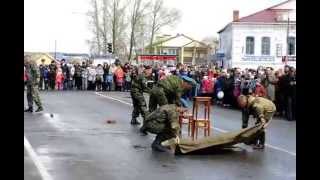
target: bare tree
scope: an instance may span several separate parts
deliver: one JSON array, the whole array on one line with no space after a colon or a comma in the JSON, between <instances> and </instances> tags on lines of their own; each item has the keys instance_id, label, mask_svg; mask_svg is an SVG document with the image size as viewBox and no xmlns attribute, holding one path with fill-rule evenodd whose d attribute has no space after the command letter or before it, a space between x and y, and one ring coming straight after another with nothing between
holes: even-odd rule
<instances>
[{"instance_id":1,"label":"bare tree","mask_svg":"<svg viewBox=\"0 0 320 180\"><path fill-rule=\"evenodd\" d=\"M102 28L99 28L101 32L102 36L103 46L103 53L104 55L107 54L108 50L107 48L108 40L109 26L110 28L108 21L109 21L109 17L108 19L110 12L109 14L108 7L108 2L110 1L106 0L103 0L102 3L103 3L102 12Z\"/></svg>"},{"instance_id":2,"label":"bare tree","mask_svg":"<svg viewBox=\"0 0 320 180\"><path fill-rule=\"evenodd\" d=\"M155 34L158 33L161 29L162 28L166 26L172 26L176 24L181 18L181 14L179 10L175 9L170 9L164 6L163 0L154 0L153 2L151 14L151 28L150 46L152 46ZM153 48L150 48L150 52L151 50Z\"/></svg>"},{"instance_id":3,"label":"bare tree","mask_svg":"<svg viewBox=\"0 0 320 180\"><path fill-rule=\"evenodd\" d=\"M218 47L219 43L219 41L217 37L213 36L209 36L205 37L202 41L203 42L210 46L213 50L217 47Z\"/></svg>"},{"instance_id":4,"label":"bare tree","mask_svg":"<svg viewBox=\"0 0 320 180\"><path fill-rule=\"evenodd\" d=\"M130 18L130 24L131 28L130 31L130 40L129 51L128 60L131 61L133 52L133 49L135 45L136 39L135 41L137 30L138 25L142 23L144 19L147 8L150 6L150 2L146 3L141 0L133 0L133 5Z\"/></svg>"},{"instance_id":5,"label":"bare tree","mask_svg":"<svg viewBox=\"0 0 320 180\"><path fill-rule=\"evenodd\" d=\"M127 24L124 19L125 15L126 6L127 2L119 0L112 0L110 5L110 9L111 27L112 31L111 34L114 54L118 54L118 52L117 52L120 47L122 47L117 44L120 39L123 39L125 35L125 29L127 26Z\"/></svg>"},{"instance_id":6,"label":"bare tree","mask_svg":"<svg viewBox=\"0 0 320 180\"><path fill-rule=\"evenodd\" d=\"M101 39L99 21L99 16L98 5L97 0L91 0L91 2L92 10L87 13L90 19L90 23L94 36L95 40L94 41L90 41L91 43L95 43L95 45L92 45L91 48L96 48L96 50L95 54L100 54L101 52L101 44L100 37Z\"/></svg>"}]
</instances>

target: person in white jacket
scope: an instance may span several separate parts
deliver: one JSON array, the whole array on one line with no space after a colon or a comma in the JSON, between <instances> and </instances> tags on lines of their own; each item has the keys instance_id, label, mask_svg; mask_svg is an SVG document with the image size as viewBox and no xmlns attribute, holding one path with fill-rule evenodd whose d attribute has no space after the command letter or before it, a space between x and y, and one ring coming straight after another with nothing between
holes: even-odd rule
<instances>
[{"instance_id":1,"label":"person in white jacket","mask_svg":"<svg viewBox=\"0 0 320 180\"><path fill-rule=\"evenodd\" d=\"M90 65L90 67L88 67L88 90L95 90L95 86L96 74L96 70L94 66L95 65Z\"/></svg>"},{"instance_id":2,"label":"person in white jacket","mask_svg":"<svg viewBox=\"0 0 320 180\"><path fill-rule=\"evenodd\" d=\"M97 91L102 91L102 87L103 77L104 72L103 68L101 64L98 64L98 65L96 69L96 83Z\"/></svg>"},{"instance_id":3,"label":"person in white jacket","mask_svg":"<svg viewBox=\"0 0 320 180\"><path fill-rule=\"evenodd\" d=\"M86 66L82 66L82 72L81 70L82 80L82 90L87 90L88 88L88 72L89 74L88 69Z\"/></svg>"}]
</instances>

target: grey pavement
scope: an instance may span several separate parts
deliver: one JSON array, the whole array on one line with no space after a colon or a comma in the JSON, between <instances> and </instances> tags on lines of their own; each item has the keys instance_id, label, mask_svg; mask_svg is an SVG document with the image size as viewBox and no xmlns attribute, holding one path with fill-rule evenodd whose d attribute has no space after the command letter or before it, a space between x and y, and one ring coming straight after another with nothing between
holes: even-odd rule
<instances>
[{"instance_id":1,"label":"grey pavement","mask_svg":"<svg viewBox=\"0 0 320 180\"><path fill-rule=\"evenodd\" d=\"M243 145L233 151L209 155L174 156L173 154L154 152L150 146L155 135L140 136L138 127L130 126L130 121L132 108L126 104L105 98L97 95L93 92L76 92L42 92L41 96L45 109L43 113L25 113L24 127L25 135L34 149L40 161L53 178L59 180L98 180L107 179L122 180L126 179L139 180L149 179L158 180L169 179L184 180L188 179L245 180L249 179L256 180L291 180L296 179L296 157L281 150L282 149L295 153L295 122L289 122L278 119L274 120L267 132L267 143L273 147L268 147L263 151L254 151L250 147ZM241 116L239 111L221 108L213 106L213 126L226 131L235 130L241 127ZM113 97L127 102L131 101L129 93L112 92L103 94L109 97ZM34 164L25 156L25 175L35 171ZM107 124L106 120L115 120L116 124ZM213 135L218 132L214 128Z\"/></svg>"}]
</instances>

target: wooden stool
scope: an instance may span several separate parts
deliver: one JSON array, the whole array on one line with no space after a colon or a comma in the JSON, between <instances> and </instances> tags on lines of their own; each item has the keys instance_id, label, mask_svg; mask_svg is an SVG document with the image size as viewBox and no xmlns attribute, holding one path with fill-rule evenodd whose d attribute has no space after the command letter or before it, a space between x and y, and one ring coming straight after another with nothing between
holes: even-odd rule
<instances>
[{"instance_id":1,"label":"wooden stool","mask_svg":"<svg viewBox=\"0 0 320 180\"><path fill-rule=\"evenodd\" d=\"M211 97L194 97L193 105L192 122L192 138L194 141L194 136L195 136L197 140L198 133L198 129L199 127L203 127L204 129L204 136L210 136L210 113L211 101ZM198 118L198 113L199 107L202 103L204 106L204 118ZM199 123L200 123L204 124L200 126Z\"/></svg>"},{"instance_id":2,"label":"wooden stool","mask_svg":"<svg viewBox=\"0 0 320 180\"><path fill-rule=\"evenodd\" d=\"M192 125L192 121L193 115L187 112L181 112L179 115L180 132L180 137L182 136L181 131L183 123L184 124L188 124L188 136L190 136L191 129ZM188 119L188 122L186 123L183 122L183 119Z\"/></svg>"}]
</instances>

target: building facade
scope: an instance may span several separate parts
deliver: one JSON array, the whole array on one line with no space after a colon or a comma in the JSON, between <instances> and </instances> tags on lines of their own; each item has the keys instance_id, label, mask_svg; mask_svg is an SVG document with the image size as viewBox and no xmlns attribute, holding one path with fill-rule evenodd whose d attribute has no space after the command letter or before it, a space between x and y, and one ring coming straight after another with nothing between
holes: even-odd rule
<instances>
[{"instance_id":1,"label":"building facade","mask_svg":"<svg viewBox=\"0 0 320 180\"><path fill-rule=\"evenodd\" d=\"M226 68L240 67L241 68L256 68L259 66L266 66L276 68L283 68L284 65L296 66L296 23L295 12L296 0L290 0L269 8L239 19L239 11L234 11L234 17L233 22L230 23L218 32L220 36L220 45L218 53L223 54L219 60L220 65Z\"/></svg>"},{"instance_id":2,"label":"building facade","mask_svg":"<svg viewBox=\"0 0 320 180\"><path fill-rule=\"evenodd\" d=\"M209 55L211 51L211 47L204 43L193 39L183 34L177 34L176 36L172 36L158 37L151 47L150 45L145 48L145 52L148 52L149 55L176 55L177 57L177 63L179 62L185 64L207 64L210 59Z\"/></svg>"}]
</instances>

